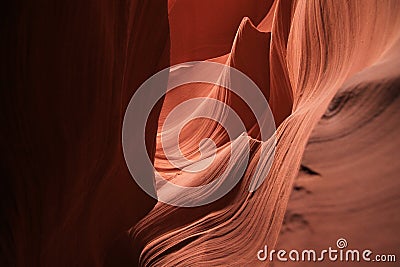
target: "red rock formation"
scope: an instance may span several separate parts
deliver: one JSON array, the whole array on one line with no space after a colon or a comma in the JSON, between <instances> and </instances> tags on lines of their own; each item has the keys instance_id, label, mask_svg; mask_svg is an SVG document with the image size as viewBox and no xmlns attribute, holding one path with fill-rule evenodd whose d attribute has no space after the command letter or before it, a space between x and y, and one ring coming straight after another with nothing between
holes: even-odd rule
<instances>
[{"instance_id":1,"label":"red rock formation","mask_svg":"<svg viewBox=\"0 0 400 267\"><path fill-rule=\"evenodd\" d=\"M1 260L1 266L102 266L106 255L117 238L138 221L153 207L155 201L141 190L131 178L123 158L121 142L121 124L125 109L133 93L143 81L169 64L169 30L166 1L58 1L44 1L11 3L2 8L2 78L1 101L2 127L1 131L2 161ZM149 124L148 133L149 154L154 154L159 104Z\"/></svg>"},{"instance_id":2,"label":"red rock formation","mask_svg":"<svg viewBox=\"0 0 400 267\"><path fill-rule=\"evenodd\" d=\"M400 62L400 1L333 1L301 0L251 1L245 0L161 1L100 1L89 3L44 1L11 5L2 12L6 22L1 31L10 37L3 42L2 92L2 176L1 245L3 265L34 266L264 266L269 263L257 260L257 252L267 244L269 248L322 250L334 245L338 238L345 237L352 248L370 249L377 253L399 254L398 211L400 185L397 178L400 167L398 158ZM190 201L197 198L195 194L181 195L168 191L162 178L179 185L196 186L211 183L226 171L223 181L236 177L242 179L226 196L204 206L188 208L176 207L151 199L131 179L123 158L121 146L122 117L129 100L137 88L149 77L165 66L195 60L221 63L242 71L256 83L269 103L276 123L276 151L272 150L274 139L262 140L255 116L245 102L226 88L232 81L228 71L221 71L222 86L200 83L184 85L166 94L165 101L158 103L149 120L146 135L148 152L158 172L155 176L157 195ZM241 118L247 132L230 139L221 124L209 119L195 119L182 127L182 122L202 113L224 121L227 111L206 101L181 113L179 118L163 128L168 116L177 105L196 97L218 100L230 106ZM195 174L186 168L201 163L211 148L198 145L206 138L213 140L216 147L215 159L207 168ZM176 136L183 155L192 162L180 170L168 160L164 148L173 149ZM250 146L249 161L243 174L238 175L246 145ZM324 261L317 264L327 266L346 266L343 262ZM304 263L274 262L273 266L288 265L304 266ZM185 75L193 75L198 69L188 69Z\"/></svg>"},{"instance_id":3,"label":"red rock formation","mask_svg":"<svg viewBox=\"0 0 400 267\"><path fill-rule=\"evenodd\" d=\"M399 198L397 192L399 188L395 173L399 168L397 163L387 167L384 163L397 148L397 143L390 143L387 138L396 132L398 118L396 110L399 72L398 43L400 35L396 13L398 3L394 1L378 2L362 2L278 1L257 26L258 31L245 19L240 26L230 54L209 60L232 65L240 68L264 88L276 120L278 144L272 168L262 186L253 194L247 191L251 175L262 178L265 173L255 173L254 166L260 160L267 164L267 160L259 156L260 143L252 141L251 162L240 184L224 198L205 207L182 209L159 203L151 213L134 228L133 235L136 241L143 243L141 262L142 266L183 266L187 265L224 266L265 265L257 259L257 252L266 245L274 247L278 238L291 191L299 169L301 177L313 177L299 179L294 195L303 194L290 202L279 246L299 248L322 248L330 246L342 235L347 236L352 245L362 248L365 243L377 250L391 250L397 253L396 246L400 242L395 234L398 217L390 217L397 208ZM200 138L220 136L217 129L200 120L189 126L182 140L185 151L197 150ZM177 91L167 97L168 110L163 109L162 114L166 113L183 99ZM176 177L177 169L169 169L174 182L186 181L189 177L182 171ZM166 172L162 151L158 148L156 156L156 167L162 165L161 172ZM262 50L262 31L270 35L270 47ZM231 104L229 93L214 93L214 97ZM375 194L369 192L381 182L381 173L385 174L385 185ZM211 92L212 87L197 85L194 92ZM199 176L209 178L219 171L211 165L209 172ZM368 133L381 127L389 135ZM366 235L365 230L375 232L373 241ZM223 140L216 138L217 145L224 147ZM310 238L312 229L316 229L319 233ZM196 139L190 133L190 129L196 129ZM174 20L177 15L170 13L170 20ZM217 157L218 164L223 164L223 159ZM377 138L378 145L369 146ZM194 55L184 60L198 59ZM322 262L327 266L331 266L333 262ZM267 68L270 74L261 75ZM190 181L204 181L199 177ZM303 160L302 155L307 145L307 149ZM285 231L294 228L296 232ZM189 86L180 91L190 90ZM359 227L363 222L365 229Z\"/></svg>"}]
</instances>

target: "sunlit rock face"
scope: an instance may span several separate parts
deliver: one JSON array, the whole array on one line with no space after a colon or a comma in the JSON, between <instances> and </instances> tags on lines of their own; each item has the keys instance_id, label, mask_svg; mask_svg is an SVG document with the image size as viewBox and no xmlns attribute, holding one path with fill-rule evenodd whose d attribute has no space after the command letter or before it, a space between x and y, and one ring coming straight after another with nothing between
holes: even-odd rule
<instances>
[{"instance_id":1,"label":"sunlit rock face","mask_svg":"<svg viewBox=\"0 0 400 267\"><path fill-rule=\"evenodd\" d=\"M190 3L200 8L179 11L184 1L169 2L169 15L171 31L171 63L196 60L205 60L222 63L239 69L253 79L268 100L276 121L277 147L272 167L264 182L255 193L248 193L248 187L256 162L267 160L260 158L259 149L266 143L260 142L258 129L253 117L240 100L223 88L202 84L187 85L167 93L160 117L155 164L163 178L178 184L198 185L217 175L219 165L225 164L222 156L215 159L220 163L197 176L175 169L164 155L163 147L168 147L160 138L163 134L172 135L174 131L163 132L162 123L175 106L193 97L212 97L228 103L243 117L252 148L250 164L240 183L225 197L207 206L189 209L179 208L160 203L131 231L132 239L142 245L140 263L144 266L184 266L197 264L201 266L231 266L266 265L257 259L257 252L266 245L275 248L320 250L335 245L338 238L345 237L351 247L398 253L399 239L395 233L400 219L396 213L399 199L396 173L400 167L395 153L399 149L397 136L399 117L398 111L399 57L398 2L291 1L261 2L255 1L248 5L257 5L257 13L237 8L243 19L234 32L234 38L223 38L233 33L225 24L238 16L230 8L243 3L233 0L221 15L219 4L207 3L207 9L200 18L194 10L202 10L202 3ZM210 136L221 149L229 142L223 129L212 120L193 120L180 133L180 148L188 158L197 159L200 140ZM224 17L218 25L202 28L214 20L216 9L219 17ZM345 266L343 262L334 263L326 261L318 264ZM212 105L198 108L213 110ZM157 189L163 191L162 181ZM193 16L193 22L185 16ZM298 266L302 263L288 263Z\"/></svg>"},{"instance_id":2,"label":"sunlit rock face","mask_svg":"<svg viewBox=\"0 0 400 267\"><path fill-rule=\"evenodd\" d=\"M321 250L335 246L338 238L346 238L349 248L400 255L398 228L400 223L399 140L400 34L400 1L220 0L122 1L104 1L89 3L43 1L42 5L9 6L3 32L13 37L4 41L2 107L5 122L2 129L4 186L2 186L1 241L5 264L23 266L307 266L351 266L352 262L298 262L260 261L256 254L267 245L269 249L310 249ZM158 202L143 192L131 178L122 153L121 130L125 110L131 97L145 80L162 68L189 61L214 62L238 69L252 79L268 102L275 121L276 131L272 139L263 140L259 124L248 103L226 88L232 81L228 71L221 71L222 86L203 83L186 84L171 91L156 106L147 122L146 136L147 150L157 172L147 175L159 195L177 198L195 199L195 195L182 195L166 191L165 181L184 186L200 186L215 181L225 170L229 174L226 178L239 176L240 182L225 196L204 206L185 208ZM245 128L245 133L230 138L220 122L226 120L226 110L207 101L186 110L171 123L164 127L169 114L183 102L199 97L216 100L230 106L239 116ZM215 145L213 162L203 171L189 173L188 168L202 164L208 148L200 150L205 137ZM181 169L172 163L164 151L174 149L173 139L178 137L181 154L192 163ZM249 146L249 160L243 174L237 173L237 166L243 163L241 148ZM216 119L197 118L180 127L200 112ZM254 181L262 181L254 192ZM195 76L198 68L185 74Z\"/></svg>"}]
</instances>

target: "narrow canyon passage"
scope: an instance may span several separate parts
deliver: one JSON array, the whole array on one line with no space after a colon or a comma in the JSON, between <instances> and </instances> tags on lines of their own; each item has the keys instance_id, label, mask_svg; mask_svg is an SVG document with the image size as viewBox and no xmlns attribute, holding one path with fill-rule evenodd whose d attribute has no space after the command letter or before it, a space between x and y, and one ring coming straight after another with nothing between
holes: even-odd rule
<instances>
[{"instance_id":1,"label":"narrow canyon passage","mask_svg":"<svg viewBox=\"0 0 400 267\"><path fill-rule=\"evenodd\" d=\"M1 163L0 266L287 266L364 266L365 262L358 263L328 260L304 262L266 259L268 250L322 250L337 246L341 239L349 249L370 250L377 254L400 255L398 234L400 195L399 170L400 127L399 100L400 74L400 0L369 1L275 0L135 0L59 1L41 0L34 3L22 0L5 4L2 10L2 76L1 103L2 127L0 135L2 147ZM168 67L168 74L157 89L166 91L175 80L200 77L215 78L218 83L197 82L181 85L162 96L152 110L143 130L134 125L128 128L139 135L129 137L136 141L143 136L147 155L155 170L138 166L143 161L129 162L126 152L137 152L137 147L125 148L124 123L132 100L149 78ZM257 89L246 99L230 88L241 85L236 73L243 73ZM238 181L228 193L204 205L192 204L217 192L232 180ZM145 193L132 173L133 168L139 168L158 200ZM208 188L204 191L171 191L171 184L181 187ZM257 114L253 107L265 99L269 107ZM146 102L135 103L135 108L145 110ZM234 125L233 135L225 125ZM367 266L380 266L379 262L370 262ZM384 266L396 266L396 262L387 262ZM172 116L176 108L187 103ZM154 95L149 91L146 101ZM170 203L186 203L181 206Z\"/></svg>"}]
</instances>

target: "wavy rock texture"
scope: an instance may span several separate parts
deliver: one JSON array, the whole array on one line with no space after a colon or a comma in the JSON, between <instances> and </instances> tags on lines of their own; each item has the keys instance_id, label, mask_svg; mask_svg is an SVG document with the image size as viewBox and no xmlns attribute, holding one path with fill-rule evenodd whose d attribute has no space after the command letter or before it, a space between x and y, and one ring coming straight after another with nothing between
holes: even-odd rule
<instances>
[{"instance_id":1,"label":"wavy rock texture","mask_svg":"<svg viewBox=\"0 0 400 267\"><path fill-rule=\"evenodd\" d=\"M262 19L244 11L230 49L228 39L221 40L229 31L224 24L238 14L225 11L227 20L205 32L203 26L219 14L219 4L208 3L208 10L197 24L187 24L178 7L181 1L170 2L169 14L171 31L171 63L202 59L223 63L238 68L254 80L268 99L278 127L276 152L270 173L256 172L254 166L259 160L268 165L268 160L260 157L260 147L267 144L256 140L259 130L241 102L223 88L201 84L189 85L167 94L160 118L159 136L176 134L172 127L164 133L162 128L163 120L176 105L194 96L206 96L224 101L232 106L242 115L251 139L251 161L240 183L226 196L214 203L198 208L179 208L160 203L131 231L134 242L141 244L141 255L139 261L142 266L254 266L267 264L256 259L257 251L267 245L271 247L321 249L333 246L338 238L345 236L353 248L369 248L375 251L398 253L399 238L396 233L400 218L397 214L399 182L396 174L400 168L396 155L399 145L396 136L399 129L398 99L399 85L399 36L398 1L278 1L269 4L253 2L265 13ZM200 139L210 136L220 148L226 146L222 128L213 121L197 120L186 126L180 134L181 149L186 157L196 160ZM217 165L194 177L169 165L163 152L160 138L158 138L155 165L163 177L179 184L197 185L208 182L219 173L219 166L224 165L224 149L218 150ZM254 194L247 191L253 173L260 180L267 174L266 180ZM186 26L190 28L193 39L186 40ZM221 31L221 39L215 37L215 31ZM212 113L217 117L222 115L215 109ZM332 261L317 264L332 266ZM158 183L158 190L162 193L162 183ZM208 33L209 37L205 45L203 39ZM344 266L344 262L336 262L337 266ZM213 109L210 105L198 108ZM173 34L179 31L184 33L179 36Z\"/></svg>"},{"instance_id":2,"label":"wavy rock texture","mask_svg":"<svg viewBox=\"0 0 400 267\"><path fill-rule=\"evenodd\" d=\"M42 1L33 3L27 2L9 3L2 11L4 41L2 45L2 69L1 111L4 122L0 134L2 145L1 168L2 172L1 241L0 264L6 266L258 266L305 265L301 263L259 262L256 253L266 245L270 248L322 250L335 245L337 238L346 237L350 247L400 255L398 228L400 222L399 141L400 33L399 1L240 0L98 1ZM241 70L256 83L269 103L276 123L276 151L271 159L271 140L261 141L260 128L249 108L239 97L221 86L198 83L182 86L166 94L165 99L156 106L148 122L146 136L148 152L160 176L149 175L158 194L166 194L163 178L177 184L191 186L207 184L227 170L227 179L238 176L237 169L243 162L242 151L247 143L250 147L250 160L240 181L226 196L210 204L194 208L180 208L158 202L146 195L133 181L124 162L121 146L121 127L125 108L137 88L149 77L166 66L193 60L218 62ZM182 128L181 122L202 112L223 121L227 112L206 102L182 114L181 119L163 128L167 116L178 104L195 97L206 97L224 102L239 114L247 131L230 140L220 124L208 119L195 119ZM198 150L203 138L211 138L218 148L214 161L204 172L192 173L178 169L169 162L164 152L164 148L174 148L172 141L177 135L183 155L197 165L210 150ZM322 266L346 266L344 262L318 262ZM197 196L169 194L170 198L192 199ZM229 73L221 73L225 85L230 83ZM259 162L265 167L271 165L271 170L256 167ZM236 164L228 167L231 157ZM265 147L268 155L260 154Z\"/></svg>"}]
</instances>

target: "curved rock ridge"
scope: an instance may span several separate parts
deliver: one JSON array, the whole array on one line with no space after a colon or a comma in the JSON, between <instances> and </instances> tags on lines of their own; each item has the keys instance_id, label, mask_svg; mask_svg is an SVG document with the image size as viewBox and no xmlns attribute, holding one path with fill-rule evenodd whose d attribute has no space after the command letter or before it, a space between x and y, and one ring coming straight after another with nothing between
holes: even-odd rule
<instances>
[{"instance_id":1,"label":"curved rock ridge","mask_svg":"<svg viewBox=\"0 0 400 267\"><path fill-rule=\"evenodd\" d=\"M217 147L226 144L228 139L224 128L215 121L223 121L226 116L226 112L220 108L208 105L207 100L203 104L192 110L187 110L185 114L181 114L181 119L176 121L175 125L170 123L166 129L164 123L168 115L176 106L192 98L203 97L210 98L222 101L229 105L241 118L250 136L257 139L259 132L259 127L256 122L256 119L247 105L239 97L223 87L207 84L194 83L181 86L167 93L166 98L160 116L159 125L159 129L157 137L157 149L155 167L163 174L166 179L170 178L169 173L176 176L176 168L170 164L168 159L164 156L164 149L172 149L167 146L173 145L173 140L179 133L180 148L185 156L190 159L198 158L199 154L198 147L202 139L207 138L211 139L216 143ZM258 31L247 17L242 20L233 43L230 53L216 58L210 59L210 61L225 64L241 71L251 78L257 85L267 100L269 93L269 74L268 68L261 72L258 70L268 66L268 58L270 39L270 34ZM181 130L181 120L196 117L203 110L216 120L197 119L190 122ZM186 77L192 75L191 70L185 72ZM163 144L161 141L162 134L165 141ZM194 133L192 129L197 129ZM199 71L195 69L192 71Z\"/></svg>"},{"instance_id":2,"label":"curved rock ridge","mask_svg":"<svg viewBox=\"0 0 400 267\"><path fill-rule=\"evenodd\" d=\"M322 250L336 247L338 238L346 239L349 249L370 249L375 254L392 254L400 257L399 215L400 195L400 138L400 0L160 0L32 1L6 2L0 11L2 19L1 68L1 153L0 266L314 266L352 266L352 262L333 261L309 262L260 261L256 254L268 245L268 250ZM143 177L163 202L148 196L132 178L124 158L122 136L124 115L131 98L149 77L169 66L169 82L182 72L187 79L199 74L211 74L190 61L222 64L223 68L213 75L219 78L219 85L203 83L184 84L165 94L152 109L144 132L148 155L155 168L142 168L147 172ZM228 88L235 83L234 72L233 67L250 77L261 92L247 103ZM268 103L275 121L270 123L268 109L262 110L260 121L250 106L264 97ZM228 187L230 192L205 205L195 206L200 201L216 195ZM225 127L234 111L239 119L233 134ZM263 128L274 129L271 138L264 139ZM179 186L192 187L192 191L178 191ZM386 262L384 266L397 266L398 262ZM192 104L174 112L183 103ZM188 204L181 207L164 203ZM369 262L370 267L383 263Z\"/></svg>"},{"instance_id":3,"label":"curved rock ridge","mask_svg":"<svg viewBox=\"0 0 400 267\"><path fill-rule=\"evenodd\" d=\"M399 47L399 2L395 1L275 1L255 27L251 18L244 16L238 28L229 53L218 56L223 51L216 49L208 60L223 63L241 70L254 80L268 99L278 127L276 132L277 142L275 159L260 157L260 147L272 145L258 140L259 129L243 103L224 88L202 84L190 85L167 94L160 118L158 136L162 134L163 119L174 106L194 96L206 96L220 100L234 107L244 118L251 149L250 162L239 184L225 197L206 206L194 208L179 208L160 203L131 231L133 241L140 245L140 266L266 266L257 259L257 252L267 244L271 249L277 246L291 248L328 248L343 234L352 245L361 247L365 244L374 249L396 249L400 241L395 233L400 217L395 214L400 198L396 173L400 168L397 158L392 158L399 146L396 136L398 125ZM216 142L218 149L215 164L204 172L194 175L177 170L168 164L158 139L155 165L161 174L179 184L196 185L212 181L223 168L229 154L226 150L228 143L222 127L215 122L198 120L186 126L180 137L180 147L189 158L196 160L201 139L210 138ZM253 194L248 190L253 176L265 180ZM196 109L206 109L215 116L224 117L222 112L207 104ZM254 168L260 160L264 166L272 164L271 170L267 173ZM181 47L187 61L199 59L194 53L192 57ZM366 230L374 233L375 242L367 240ZM170 21L175 21L174 14L170 12ZM331 267L331 262L318 263ZM169 129L171 135L176 134L173 129ZM366 227L358 228L361 223Z\"/></svg>"}]
</instances>

